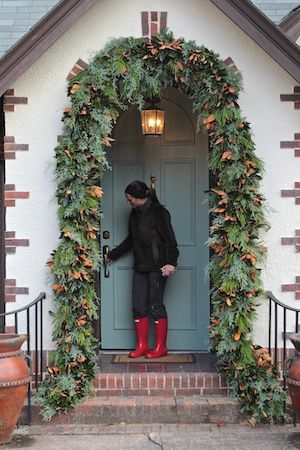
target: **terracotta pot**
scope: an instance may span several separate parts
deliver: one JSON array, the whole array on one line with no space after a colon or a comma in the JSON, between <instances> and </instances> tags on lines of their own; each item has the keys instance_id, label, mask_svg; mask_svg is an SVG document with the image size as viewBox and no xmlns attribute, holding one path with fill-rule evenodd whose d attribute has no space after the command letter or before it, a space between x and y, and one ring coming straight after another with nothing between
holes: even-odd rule
<instances>
[{"instance_id":1,"label":"terracotta pot","mask_svg":"<svg viewBox=\"0 0 300 450\"><path fill-rule=\"evenodd\" d=\"M29 373L29 369L24 357L24 353L21 349L22 344L28 338L24 335L10 334L4 334L0 333L0 444L9 443L22 409L26 396L28 384L31 380Z\"/></svg>"},{"instance_id":2,"label":"terracotta pot","mask_svg":"<svg viewBox=\"0 0 300 450\"><path fill-rule=\"evenodd\" d=\"M300 417L300 333L289 336L291 341L295 347L296 351L294 356L289 358L286 362L286 380L288 385L294 411L297 413L298 417Z\"/></svg>"}]
</instances>

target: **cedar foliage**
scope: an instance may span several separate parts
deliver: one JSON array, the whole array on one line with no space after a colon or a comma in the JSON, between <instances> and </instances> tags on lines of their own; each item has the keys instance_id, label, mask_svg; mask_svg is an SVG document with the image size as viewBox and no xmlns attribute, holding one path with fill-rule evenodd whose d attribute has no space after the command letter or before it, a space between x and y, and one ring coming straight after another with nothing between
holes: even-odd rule
<instances>
[{"instance_id":1,"label":"cedar foliage","mask_svg":"<svg viewBox=\"0 0 300 450\"><path fill-rule=\"evenodd\" d=\"M173 87L188 95L198 116L198 127L207 129L210 145L209 168L216 181L210 192L210 208L212 219L208 244L213 252L210 264L212 313L210 329L211 346L219 358L219 368L229 383L233 394L241 403L242 409L251 415L252 422L273 422L284 420L285 394L266 350L253 345L251 338L257 298L263 294L260 273L266 250L260 241L261 232L268 227L263 211L264 198L258 190L264 165L256 155L249 125L241 113L238 103L238 95L241 88L241 75L229 67L213 52L192 42L174 38L171 32L167 31L149 41L133 38L114 39L94 57L88 68L69 81L68 92L70 104L63 113L63 136L55 150L58 212L61 233L59 245L48 264L53 270L55 311L52 315L54 324L53 339L56 345L48 371L50 375L43 383L38 395L38 402L43 406L43 416L46 420L73 407L91 391L92 382L96 374L96 343L92 335L91 320L97 317L97 301L95 287L95 275L101 259L97 236L102 215L101 206L102 190L99 183L108 166L106 154L113 141L110 136L121 111L133 103L141 111L145 98L160 97L166 87Z\"/></svg>"}]
</instances>

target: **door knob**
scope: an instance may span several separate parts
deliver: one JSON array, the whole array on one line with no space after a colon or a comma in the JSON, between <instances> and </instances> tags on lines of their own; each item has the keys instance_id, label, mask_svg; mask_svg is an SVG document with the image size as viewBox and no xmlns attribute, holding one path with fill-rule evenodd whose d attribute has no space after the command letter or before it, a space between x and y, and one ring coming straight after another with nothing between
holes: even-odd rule
<instances>
[{"instance_id":1,"label":"door knob","mask_svg":"<svg viewBox=\"0 0 300 450\"><path fill-rule=\"evenodd\" d=\"M104 276L105 278L109 278L110 276L110 270L108 269L108 265L106 261L106 256L108 255L109 251L109 247L108 245L104 245L102 250L103 254L103 258L104 272Z\"/></svg>"}]
</instances>

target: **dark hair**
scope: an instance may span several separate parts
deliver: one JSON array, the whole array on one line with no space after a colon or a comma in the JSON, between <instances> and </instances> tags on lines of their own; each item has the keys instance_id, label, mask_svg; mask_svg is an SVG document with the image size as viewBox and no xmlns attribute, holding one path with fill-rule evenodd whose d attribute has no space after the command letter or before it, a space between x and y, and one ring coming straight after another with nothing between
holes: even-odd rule
<instances>
[{"instance_id":1,"label":"dark hair","mask_svg":"<svg viewBox=\"0 0 300 450\"><path fill-rule=\"evenodd\" d=\"M154 202L159 204L160 203L156 195L155 191L147 186L143 181L136 180L132 182L125 188L125 193L134 196L132 197L144 199L145 198L149 198Z\"/></svg>"}]
</instances>

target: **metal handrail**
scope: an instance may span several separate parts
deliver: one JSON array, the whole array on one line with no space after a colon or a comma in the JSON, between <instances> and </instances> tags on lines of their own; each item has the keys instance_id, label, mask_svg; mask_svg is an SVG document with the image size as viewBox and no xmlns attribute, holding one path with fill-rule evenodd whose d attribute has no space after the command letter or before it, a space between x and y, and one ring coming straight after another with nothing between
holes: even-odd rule
<instances>
[{"instance_id":1,"label":"metal handrail","mask_svg":"<svg viewBox=\"0 0 300 450\"><path fill-rule=\"evenodd\" d=\"M282 331L283 343L282 366L283 386L286 391L287 387L287 376L286 372L287 354L287 348L286 344L287 338L287 312L291 312L295 317L295 333L298 333L299 329L299 317L300 309L296 308L286 305L282 302L276 298L272 292L268 291L267 296L269 300L269 330L268 328L269 340L268 344L269 346L269 352L271 355L272 345L272 314L274 309L274 364L275 368L279 371L278 352L278 332L280 332L278 325L278 309L281 308L283 315L283 324ZM297 418L294 410L294 425L296 425Z\"/></svg>"},{"instance_id":2,"label":"metal handrail","mask_svg":"<svg viewBox=\"0 0 300 450\"><path fill-rule=\"evenodd\" d=\"M27 338L27 350L24 352L34 381L35 389L38 390L39 382L42 382L43 378L43 322L43 301L46 297L46 294L42 291L37 298L27 305L12 311L0 313L0 332L5 333L6 318L9 316L14 316L14 331L17 335L19 331L19 317L22 313L26 313L26 322L25 322ZM29 383L27 396L28 400L27 406L28 416L28 423L31 424L32 419L31 402L32 388L31 383ZM31 310L34 310L34 345L31 347L31 340L32 332L30 324L30 314ZM35 361L34 373L32 373L32 360L31 355L34 350L34 363Z\"/></svg>"},{"instance_id":3,"label":"metal handrail","mask_svg":"<svg viewBox=\"0 0 300 450\"><path fill-rule=\"evenodd\" d=\"M23 307L16 310L11 311L3 313L0 313L0 317L5 316L6 316L18 313L24 311L33 306L41 300L47 297L46 296L46 295L43 291L42 293L40 293L38 297L30 303L27 305Z\"/></svg>"},{"instance_id":4,"label":"metal handrail","mask_svg":"<svg viewBox=\"0 0 300 450\"><path fill-rule=\"evenodd\" d=\"M288 311L294 314L295 320L295 333L298 333L299 329L299 317L300 309L289 306L277 299L271 291L267 291L267 296L269 300L269 318L268 337L268 341L269 353L271 353L272 347L274 352L274 365L277 371L279 367L278 354L278 337L280 332L282 332L283 346L282 365L282 369L284 384L284 389L286 387L285 365L287 357L287 313ZM281 331L279 328L279 307L283 314L283 325ZM274 321L272 320L274 311ZM291 319L289 323L294 323ZM274 325L274 330L272 329L272 325ZM274 341L274 346L271 345ZM271 338L273 333L273 339Z\"/></svg>"},{"instance_id":5,"label":"metal handrail","mask_svg":"<svg viewBox=\"0 0 300 450\"><path fill-rule=\"evenodd\" d=\"M270 291L267 292L268 298L270 298L271 299L280 306L286 308L288 310L294 311L296 312L300 312L300 309L294 308L290 306L286 305L276 298L272 292Z\"/></svg>"}]
</instances>

